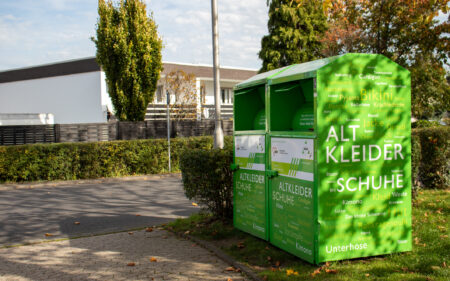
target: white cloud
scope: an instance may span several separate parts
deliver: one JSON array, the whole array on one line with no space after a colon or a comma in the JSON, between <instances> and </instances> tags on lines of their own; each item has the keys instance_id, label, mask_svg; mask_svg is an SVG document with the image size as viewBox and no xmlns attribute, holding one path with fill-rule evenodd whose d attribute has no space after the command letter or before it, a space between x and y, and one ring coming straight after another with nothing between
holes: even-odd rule
<instances>
[{"instance_id":1,"label":"white cloud","mask_svg":"<svg viewBox=\"0 0 450 281\"><path fill-rule=\"evenodd\" d=\"M41 1L25 0L0 1L0 70L53 62L95 55L95 47L89 38L95 34L95 26L97 19L97 1L91 0L45 0ZM163 60L193 63L212 63L211 14L210 1L204 0L183 1L179 0L146 0L147 7L154 12L154 18L158 26L158 30L164 41ZM260 46L261 37L267 33L267 13L266 0L218 0L219 16L220 59L221 65L260 68L260 62L257 56Z\"/></svg>"}]
</instances>

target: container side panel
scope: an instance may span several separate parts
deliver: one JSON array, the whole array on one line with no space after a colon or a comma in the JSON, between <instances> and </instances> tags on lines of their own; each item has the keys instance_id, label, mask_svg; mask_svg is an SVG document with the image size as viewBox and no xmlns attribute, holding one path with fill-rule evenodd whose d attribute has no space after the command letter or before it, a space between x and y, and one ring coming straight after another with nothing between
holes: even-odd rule
<instances>
[{"instance_id":1,"label":"container side panel","mask_svg":"<svg viewBox=\"0 0 450 281\"><path fill-rule=\"evenodd\" d=\"M240 135L234 137L235 159L235 163L241 168L234 173L234 223L235 227L263 239L267 239L266 199L265 168L266 155L265 152L265 135L252 135L244 136Z\"/></svg>"},{"instance_id":2,"label":"container side panel","mask_svg":"<svg viewBox=\"0 0 450 281\"><path fill-rule=\"evenodd\" d=\"M271 180L269 184L270 199L269 199L271 207L269 215L270 227L270 240L272 244L297 256L309 262L314 263L314 213L313 206L314 201L313 197L314 175L314 139L286 138L271 137L271 169L277 171L278 175Z\"/></svg>"},{"instance_id":3,"label":"container side panel","mask_svg":"<svg viewBox=\"0 0 450 281\"><path fill-rule=\"evenodd\" d=\"M318 71L317 82L318 172L318 184L319 262L377 255L411 250L411 196L410 95L411 88L409 72L383 56L365 54L347 54Z\"/></svg>"}]
</instances>

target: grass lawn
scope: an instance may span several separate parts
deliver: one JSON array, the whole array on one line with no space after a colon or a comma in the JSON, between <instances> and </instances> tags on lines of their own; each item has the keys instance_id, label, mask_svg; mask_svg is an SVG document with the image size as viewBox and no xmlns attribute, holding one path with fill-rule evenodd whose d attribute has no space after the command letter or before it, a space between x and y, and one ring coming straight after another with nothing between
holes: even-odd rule
<instances>
[{"instance_id":1,"label":"grass lawn","mask_svg":"<svg viewBox=\"0 0 450 281\"><path fill-rule=\"evenodd\" d=\"M450 250L449 227L450 190L421 190L413 203L412 219L413 223L413 251L411 252L327 263L316 266L310 264L273 246L266 242L233 228L232 222L223 222L215 220L206 214L198 214L186 219L179 219L165 227L175 232L186 233L211 242L239 261L247 265L260 275L264 280L446 280L450 280Z\"/></svg>"}]
</instances>

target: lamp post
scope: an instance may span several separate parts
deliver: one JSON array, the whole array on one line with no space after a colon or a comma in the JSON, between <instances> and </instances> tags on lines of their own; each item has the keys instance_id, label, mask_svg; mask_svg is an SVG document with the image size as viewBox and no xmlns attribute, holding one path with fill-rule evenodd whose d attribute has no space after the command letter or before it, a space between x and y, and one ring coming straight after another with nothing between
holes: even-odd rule
<instances>
[{"instance_id":1,"label":"lamp post","mask_svg":"<svg viewBox=\"0 0 450 281\"><path fill-rule=\"evenodd\" d=\"M219 76L220 78L219 67L219 55L218 24L217 0L211 0L212 16L212 24L213 58L214 84L214 91L215 113L215 119L214 142L214 148L223 148L224 144L221 115L220 85Z\"/></svg>"},{"instance_id":2,"label":"lamp post","mask_svg":"<svg viewBox=\"0 0 450 281\"><path fill-rule=\"evenodd\" d=\"M166 91L167 107L167 111L166 109L167 115L167 130L168 148L168 168L169 174L171 171L171 156L170 137L170 111L169 107L170 103L170 98L169 91Z\"/></svg>"}]
</instances>

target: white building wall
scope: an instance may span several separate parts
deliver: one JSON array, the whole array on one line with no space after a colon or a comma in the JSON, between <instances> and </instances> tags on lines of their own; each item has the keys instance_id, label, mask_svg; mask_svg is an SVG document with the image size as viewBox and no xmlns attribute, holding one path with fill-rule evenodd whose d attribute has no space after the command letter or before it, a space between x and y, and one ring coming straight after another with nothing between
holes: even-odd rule
<instances>
[{"instance_id":1,"label":"white building wall","mask_svg":"<svg viewBox=\"0 0 450 281\"><path fill-rule=\"evenodd\" d=\"M108 119L107 118L107 113L108 109L111 113L114 113L114 108L112 104L111 98L109 97L107 84L106 83L106 77L104 72L102 70L101 73L101 86L100 84L101 92L101 98L102 110L104 115L104 120Z\"/></svg>"},{"instance_id":2,"label":"white building wall","mask_svg":"<svg viewBox=\"0 0 450 281\"><path fill-rule=\"evenodd\" d=\"M214 85L213 80L203 80L202 82L205 87L206 94L205 97L205 104L211 105L209 104L214 104ZM220 87L223 88L228 88L233 89L233 87L239 82L237 81L220 81Z\"/></svg>"},{"instance_id":3,"label":"white building wall","mask_svg":"<svg viewBox=\"0 0 450 281\"><path fill-rule=\"evenodd\" d=\"M54 116L54 122L58 124L107 122L106 115L102 108L108 104L104 95L106 91L106 85L100 71L92 72L38 79L27 80L7 83L0 83L0 113L52 113Z\"/></svg>"}]
</instances>

